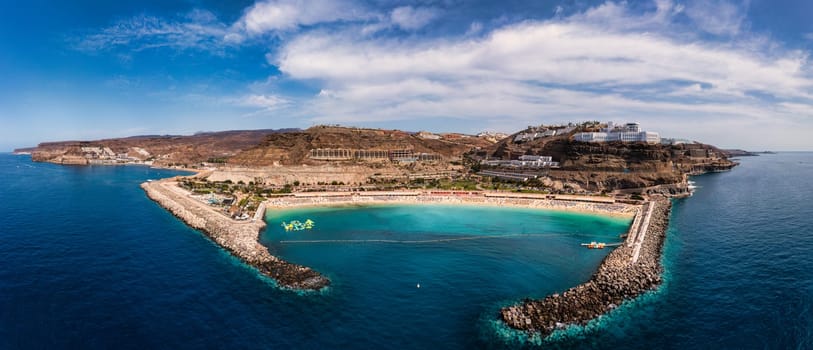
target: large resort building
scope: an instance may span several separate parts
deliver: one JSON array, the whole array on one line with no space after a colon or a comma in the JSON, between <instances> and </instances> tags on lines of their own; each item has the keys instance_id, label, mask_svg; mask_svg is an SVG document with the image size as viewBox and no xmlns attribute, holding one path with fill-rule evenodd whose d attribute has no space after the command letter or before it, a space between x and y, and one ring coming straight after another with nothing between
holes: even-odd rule
<instances>
[{"instance_id":1,"label":"large resort building","mask_svg":"<svg viewBox=\"0 0 813 350\"><path fill-rule=\"evenodd\" d=\"M585 132L574 134L574 140L582 142L633 142L660 143L660 137L657 132L641 131L639 123L627 123L622 126L616 126L613 122L609 122L607 127L598 132Z\"/></svg>"},{"instance_id":2,"label":"large resort building","mask_svg":"<svg viewBox=\"0 0 813 350\"><path fill-rule=\"evenodd\" d=\"M411 149L377 150L343 149L334 149L321 148L310 150L309 158L316 160L338 161L347 160L364 160L368 161L383 160L389 160L394 162L407 163L419 161L438 161L442 160L442 156L432 153L424 153L416 152Z\"/></svg>"}]
</instances>

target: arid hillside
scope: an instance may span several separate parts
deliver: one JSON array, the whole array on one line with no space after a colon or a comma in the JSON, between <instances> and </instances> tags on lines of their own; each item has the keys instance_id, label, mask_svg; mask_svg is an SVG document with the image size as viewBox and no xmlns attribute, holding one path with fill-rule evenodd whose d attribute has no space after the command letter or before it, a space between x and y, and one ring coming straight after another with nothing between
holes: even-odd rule
<instances>
[{"instance_id":1,"label":"arid hillside","mask_svg":"<svg viewBox=\"0 0 813 350\"><path fill-rule=\"evenodd\" d=\"M517 135L528 134L528 130L512 135L493 145L466 155L474 164L484 159L498 159L507 160L516 159L523 155L552 156L553 160L560 163L558 168L531 170L503 169L513 171L537 173L548 181L577 186L581 189L593 191L608 191L633 188L643 188L660 185L673 185L685 187L685 175L713 171L727 170L738 164L729 160L725 152L713 146L699 143L671 144L653 144L629 142L616 142L590 143L573 141L573 135L581 129L577 128L565 134L528 140L523 140ZM684 191L682 187L674 191Z\"/></svg>"},{"instance_id":2,"label":"arid hillside","mask_svg":"<svg viewBox=\"0 0 813 350\"><path fill-rule=\"evenodd\" d=\"M171 135L139 136L123 138L88 141L69 141L41 143L31 151L33 160L63 164L75 164L82 165L97 160L126 159L151 160L157 165L192 165L203 162L222 162L243 150L255 146L264 140L268 135L292 130L293 129L273 130L260 130L232 131L199 133L189 136L179 136Z\"/></svg>"},{"instance_id":3,"label":"arid hillside","mask_svg":"<svg viewBox=\"0 0 813 350\"><path fill-rule=\"evenodd\" d=\"M461 159L464 154L476 148L488 147L494 143L487 138L458 134L412 133L396 130L367 129L330 126L318 126L303 130L295 129L232 131L201 133L189 136L141 136L91 141L70 141L42 143L30 151L35 161L82 165L99 163L150 162L154 165L192 167L205 163L252 167L278 165L308 165L362 163L378 160L389 161L396 155L404 159L413 158L444 163ZM373 152L380 158L359 160L351 155L350 159L311 158L311 152L316 149L330 151L341 150L347 154L355 152Z\"/></svg>"},{"instance_id":4,"label":"arid hillside","mask_svg":"<svg viewBox=\"0 0 813 350\"><path fill-rule=\"evenodd\" d=\"M488 147L494 143L483 138L458 134L446 134L434 135L423 133L412 133L396 130L369 129L326 126L316 126L303 131L271 134L260 144L244 151L229 160L229 164L246 166L289 165L307 164L311 165L324 164L324 160L312 159L310 151L316 149L349 151L349 158L353 157L354 151L378 151L387 153L393 151L407 151L416 156L422 154L439 156L444 160L458 160L467 152L478 147ZM347 162L354 162L355 160L347 158Z\"/></svg>"}]
</instances>

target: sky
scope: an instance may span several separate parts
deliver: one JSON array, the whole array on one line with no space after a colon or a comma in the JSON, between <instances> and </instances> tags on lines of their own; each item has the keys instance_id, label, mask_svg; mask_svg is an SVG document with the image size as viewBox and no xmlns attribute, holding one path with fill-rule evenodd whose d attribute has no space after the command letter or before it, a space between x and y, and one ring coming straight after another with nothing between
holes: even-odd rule
<instances>
[{"instance_id":1,"label":"sky","mask_svg":"<svg viewBox=\"0 0 813 350\"><path fill-rule=\"evenodd\" d=\"M160 134L188 134L203 131L300 127L322 124L470 133L485 131L515 132L530 125L590 121L640 122L642 128L669 137L688 138L724 147L757 150L813 150L813 20L813 2L806 0L680 0L604 1L572 0L499 1L285 0L23 1L0 0L0 152L48 141Z\"/></svg>"}]
</instances>

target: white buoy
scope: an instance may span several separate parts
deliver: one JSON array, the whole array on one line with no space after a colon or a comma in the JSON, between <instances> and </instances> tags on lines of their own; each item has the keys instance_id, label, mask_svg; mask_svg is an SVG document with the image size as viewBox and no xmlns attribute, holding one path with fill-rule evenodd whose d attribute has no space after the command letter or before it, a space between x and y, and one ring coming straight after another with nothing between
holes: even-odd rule
<instances>
[{"instance_id":1,"label":"white buoy","mask_svg":"<svg viewBox=\"0 0 813 350\"><path fill-rule=\"evenodd\" d=\"M420 284L417 284L417 288L420 288L421 287Z\"/></svg>"}]
</instances>

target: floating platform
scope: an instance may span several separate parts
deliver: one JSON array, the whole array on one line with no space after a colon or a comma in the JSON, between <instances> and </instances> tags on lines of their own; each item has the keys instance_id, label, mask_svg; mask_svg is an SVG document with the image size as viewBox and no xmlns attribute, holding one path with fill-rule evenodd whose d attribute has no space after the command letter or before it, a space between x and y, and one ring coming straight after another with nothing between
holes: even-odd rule
<instances>
[{"instance_id":1,"label":"floating platform","mask_svg":"<svg viewBox=\"0 0 813 350\"><path fill-rule=\"evenodd\" d=\"M288 223L282 222L281 226L285 229L286 232L295 231L310 230L314 228L315 222L309 219L308 218L305 222L301 222L297 220L292 221Z\"/></svg>"}]
</instances>

